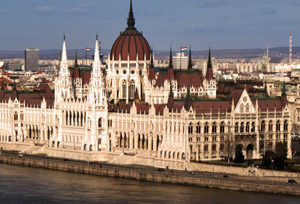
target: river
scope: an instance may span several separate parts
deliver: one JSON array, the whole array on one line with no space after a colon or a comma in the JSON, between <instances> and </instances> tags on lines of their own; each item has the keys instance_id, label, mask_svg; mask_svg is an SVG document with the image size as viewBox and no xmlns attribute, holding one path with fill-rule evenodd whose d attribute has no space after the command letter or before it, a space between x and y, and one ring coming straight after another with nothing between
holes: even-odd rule
<instances>
[{"instance_id":1,"label":"river","mask_svg":"<svg viewBox=\"0 0 300 204\"><path fill-rule=\"evenodd\" d=\"M94 176L40 169L0 164L0 203L80 203L118 203L122 204L131 203L168 203L172 204L181 203L221 204L225 203L236 204L257 204L255 203L269 204L281 203L288 204L299 204L299 197L277 195L212 189L197 187L154 183L131 180L112 178Z\"/></svg>"}]
</instances>

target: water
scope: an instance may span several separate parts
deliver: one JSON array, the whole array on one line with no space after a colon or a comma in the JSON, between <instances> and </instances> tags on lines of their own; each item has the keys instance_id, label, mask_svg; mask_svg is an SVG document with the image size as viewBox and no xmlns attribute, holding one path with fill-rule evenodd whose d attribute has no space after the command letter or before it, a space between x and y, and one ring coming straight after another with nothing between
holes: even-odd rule
<instances>
[{"instance_id":1,"label":"water","mask_svg":"<svg viewBox=\"0 0 300 204\"><path fill-rule=\"evenodd\" d=\"M232 191L186 186L153 183L122 179L110 178L86 175L63 172L23 167L6 165L0 164L0 203L94 203L168 203L172 204L177 203L183 203L192 204L190 203L217 204L227 203L234 204L253 204L258 203L267 204L269 203L300 204L300 198L296 197L244 192Z\"/></svg>"}]
</instances>

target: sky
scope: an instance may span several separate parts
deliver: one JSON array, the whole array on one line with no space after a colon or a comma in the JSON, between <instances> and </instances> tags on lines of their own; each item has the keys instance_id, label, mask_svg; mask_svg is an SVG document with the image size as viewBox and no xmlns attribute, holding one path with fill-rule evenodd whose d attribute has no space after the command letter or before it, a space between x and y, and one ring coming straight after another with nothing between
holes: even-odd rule
<instances>
[{"instance_id":1,"label":"sky","mask_svg":"<svg viewBox=\"0 0 300 204\"><path fill-rule=\"evenodd\" d=\"M277 47L288 46L289 33L293 34L293 46L300 46L300 0L295 0L133 0L133 6L137 29L142 32L150 44L156 50L168 50L171 43L173 48L191 45L193 50L207 50L210 43L213 50L214 49L265 48L267 43L271 47ZM1 0L0 13L0 50L23 50L27 48L52 49L61 49L63 36L66 35L68 49L81 49L94 46L95 36L98 33L104 49L110 49L117 36L126 28L129 8L129 0Z\"/></svg>"}]
</instances>

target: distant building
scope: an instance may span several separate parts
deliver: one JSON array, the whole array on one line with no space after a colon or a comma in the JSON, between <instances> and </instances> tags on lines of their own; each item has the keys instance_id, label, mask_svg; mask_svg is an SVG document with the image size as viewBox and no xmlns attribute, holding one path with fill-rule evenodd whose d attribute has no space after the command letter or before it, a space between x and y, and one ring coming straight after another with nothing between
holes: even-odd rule
<instances>
[{"instance_id":1,"label":"distant building","mask_svg":"<svg viewBox=\"0 0 300 204\"><path fill-rule=\"evenodd\" d=\"M178 52L175 57L173 57L174 70L175 69L185 69L185 71L188 67L188 57L184 55L184 52Z\"/></svg>"},{"instance_id":2,"label":"distant building","mask_svg":"<svg viewBox=\"0 0 300 204\"><path fill-rule=\"evenodd\" d=\"M30 48L25 50L25 70L27 71L29 70L34 71L38 71L39 61L39 49L34 49Z\"/></svg>"}]
</instances>

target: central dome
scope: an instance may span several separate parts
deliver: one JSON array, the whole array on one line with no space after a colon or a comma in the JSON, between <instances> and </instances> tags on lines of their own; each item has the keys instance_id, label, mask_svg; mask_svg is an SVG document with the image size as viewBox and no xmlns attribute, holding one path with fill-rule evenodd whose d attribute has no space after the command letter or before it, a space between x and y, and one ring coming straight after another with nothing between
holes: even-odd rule
<instances>
[{"instance_id":1,"label":"central dome","mask_svg":"<svg viewBox=\"0 0 300 204\"><path fill-rule=\"evenodd\" d=\"M127 22L128 26L125 31L120 34L120 35L115 41L112 47L110 55L111 61L112 59L116 60L127 61L128 59L128 55L130 61L134 61L138 58L139 61L143 61L145 56L146 56L146 60L150 60L151 50L149 44L142 34L135 28L135 21L132 9L132 1L130 1L130 7L129 16Z\"/></svg>"}]
</instances>

